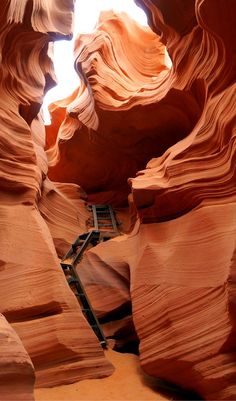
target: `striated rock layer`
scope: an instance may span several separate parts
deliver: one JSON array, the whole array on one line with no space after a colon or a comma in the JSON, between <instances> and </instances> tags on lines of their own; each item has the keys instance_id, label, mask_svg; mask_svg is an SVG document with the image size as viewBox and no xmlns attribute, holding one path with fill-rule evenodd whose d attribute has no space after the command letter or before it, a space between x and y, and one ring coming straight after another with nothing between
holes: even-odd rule
<instances>
[{"instance_id":1,"label":"striated rock layer","mask_svg":"<svg viewBox=\"0 0 236 401\"><path fill-rule=\"evenodd\" d=\"M191 131L201 112L203 101L199 98L195 99L190 88L185 91L171 89L163 101L155 102L160 96L158 89L161 81L167 79L168 70L164 63L164 47L157 36L149 28L140 26L124 14L118 15L109 12L103 14L95 32L77 37L75 48L76 68L82 80L82 85L70 98L52 106L52 125L47 128L48 155L50 164L58 163L49 169L49 175L52 180L77 183L85 189L91 202L104 203L111 203L115 206L126 206L129 189L127 178L134 176L138 170L142 169L151 158L160 155L170 146L184 137ZM58 121L63 122L58 130Z\"/></svg>"},{"instance_id":2,"label":"striated rock layer","mask_svg":"<svg viewBox=\"0 0 236 401\"><path fill-rule=\"evenodd\" d=\"M132 233L100 245L89 252L78 270L82 277L95 309L102 318L118 319L119 313L123 311L123 322L117 322L114 331L123 329L123 340L127 333L127 323L131 311L135 330L140 340L140 357L142 366L146 372L198 392L204 399L236 399L235 345L235 250L236 208L235 145L236 131L235 104L235 0L136 0L146 11L152 28L166 46L174 66L169 71L159 63L163 51L158 37L148 30L135 28L125 17L116 17L112 14L104 14L95 33L78 37L75 52L77 69L84 83L68 100L52 107L53 117L62 116L59 132L53 125L47 132L49 146L55 145L47 152L52 164L60 157L60 161L49 171L53 179L81 184L87 190L90 201L124 205L127 193L126 177L134 177L129 180L132 192L131 203L136 209L140 220ZM143 168L135 178L135 174L143 163ZM138 31L139 43L134 42ZM87 156L85 169L83 153ZM130 37L130 41L121 41L125 37ZM156 39L159 45L152 47ZM111 322L106 331L111 331Z\"/></svg>"},{"instance_id":3,"label":"striated rock layer","mask_svg":"<svg viewBox=\"0 0 236 401\"><path fill-rule=\"evenodd\" d=\"M235 294L234 289L235 250L236 222L235 204L231 203L227 205L215 205L200 207L177 219L157 224L142 224L138 232L101 244L89 252L78 271L85 284L91 300L98 314L109 316L113 322L114 338L117 338L114 322L117 312L123 310L123 315L128 315L127 300L131 300L134 326L140 340L140 355L141 365L148 374L173 382L184 388L196 391L205 399L235 399L235 394L234 313ZM129 341L128 335L132 326L123 319L123 341ZM98 300L97 295L99 291L103 296Z\"/></svg>"},{"instance_id":4,"label":"striated rock layer","mask_svg":"<svg viewBox=\"0 0 236 401\"><path fill-rule=\"evenodd\" d=\"M173 218L187 212L204 201L224 203L235 199L235 140L236 136L235 121L235 103L236 99L235 82L235 43L227 33L229 30L234 38L236 31L232 12L236 6L234 1L217 2L217 5L208 0L184 1L177 0L168 5L162 0L154 2L148 1L140 2L148 7L155 25L155 31L161 33L173 62L173 70L168 79L159 86L160 93L174 87L180 91L195 87L195 98L202 99L202 113L194 128L187 137L170 148L160 158L155 158L149 162L145 171L140 172L138 177L132 180L132 190L135 203L140 210L143 221L154 221ZM178 14L188 2L188 12L183 12L183 20L179 20L177 28L170 12ZM224 24L217 24L220 19L227 22L227 28Z\"/></svg>"},{"instance_id":5,"label":"striated rock layer","mask_svg":"<svg viewBox=\"0 0 236 401\"><path fill-rule=\"evenodd\" d=\"M132 225L136 210L136 224L131 232L90 249L78 269L94 307L103 323L106 333L120 344L140 339L140 358L143 369L148 373L196 391L205 399L227 400L236 398L235 345L235 234L236 229L235 124L235 0L136 0L147 12L152 30L140 27L125 15L103 14L96 31L78 38L75 51L76 67L83 84L66 100L58 102L51 107L53 123L47 130L47 159L44 150L44 131L39 111L44 91L54 82L47 44L57 38L70 37L73 1L57 2L3 0L2 6L0 40L2 71L0 79L1 132L0 136L1 196L1 254L0 309L19 335L35 367L37 384L48 386L80 379L108 375L112 371L64 278L55 248L60 256L77 234L85 230L88 214L83 199L93 202L127 206L127 195L132 191L129 197ZM167 46L173 65L169 71L164 64L164 48L161 41ZM49 174L54 183L47 178L48 160L51 166ZM88 193L87 199L81 187Z\"/></svg>"},{"instance_id":6,"label":"striated rock layer","mask_svg":"<svg viewBox=\"0 0 236 401\"><path fill-rule=\"evenodd\" d=\"M63 224L69 241L75 238L70 232L75 224L77 231L84 231L85 222L74 205L82 193L78 187L69 188L65 185L54 185L46 179L48 164L44 150L45 140L45 130L39 112L45 90L54 83L51 61L47 54L49 43L58 38L70 38L73 7L73 0L67 0L62 3L55 0L49 2L41 1L24 1L4 0L1 4L0 29L1 68L0 83L0 112L1 116L0 147L0 217L1 221L0 244L1 253L0 270L0 310L15 329L31 359L35 368L37 385L49 386L92 377L96 378L108 375L114 370L106 359L96 337L83 316L76 299L69 288L61 270L50 231L54 234L56 227L60 226L54 237L57 244L64 241Z\"/></svg>"},{"instance_id":7,"label":"striated rock layer","mask_svg":"<svg viewBox=\"0 0 236 401\"><path fill-rule=\"evenodd\" d=\"M29 357L18 336L6 320L3 315L0 315L0 352L1 356L0 363L0 401L34 401L34 385L35 377L33 365Z\"/></svg>"}]
</instances>

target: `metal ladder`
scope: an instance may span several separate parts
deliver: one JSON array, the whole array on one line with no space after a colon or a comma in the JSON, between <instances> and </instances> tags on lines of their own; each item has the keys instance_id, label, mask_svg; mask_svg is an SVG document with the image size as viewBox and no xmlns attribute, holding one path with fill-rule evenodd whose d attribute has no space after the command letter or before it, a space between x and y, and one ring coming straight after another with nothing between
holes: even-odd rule
<instances>
[{"instance_id":1,"label":"metal ladder","mask_svg":"<svg viewBox=\"0 0 236 401\"><path fill-rule=\"evenodd\" d=\"M76 270L76 266L81 260L84 252L90 243L93 246L99 242L100 236L100 231L94 230L83 234L78 236L78 237L64 257L61 262L61 266L67 279L67 282L77 298L77 299L81 306L82 311L84 315L97 337L102 347L105 348L107 347L107 343L106 338L100 325L95 313L89 300L85 290Z\"/></svg>"},{"instance_id":2,"label":"metal ladder","mask_svg":"<svg viewBox=\"0 0 236 401\"><path fill-rule=\"evenodd\" d=\"M89 205L88 208L92 213L92 226L93 226L95 230L100 230L102 234L106 231L108 239L110 236L110 238L116 236L120 234L117 225L117 223L115 215L111 205L101 204L97 204L99 205Z\"/></svg>"}]
</instances>

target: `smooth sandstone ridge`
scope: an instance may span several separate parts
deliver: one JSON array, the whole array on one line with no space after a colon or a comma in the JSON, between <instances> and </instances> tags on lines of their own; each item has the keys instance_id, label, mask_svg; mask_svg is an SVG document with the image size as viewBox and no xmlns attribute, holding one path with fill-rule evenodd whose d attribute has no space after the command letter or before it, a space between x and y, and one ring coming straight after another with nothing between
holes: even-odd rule
<instances>
[{"instance_id":1,"label":"smooth sandstone ridge","mask_svg":"<svg viewBox=\"0 0 236 401\"><path fill-rule=\"evenodd\" d=\"M0 99L1 126L0 139L0 195L1 199L0 210L1 225L0 242L1 255L0 259L0 310L18 334L33 363L36 373L36 386L50 386L90 378L107 376L113 372L113 366L106 360L96 337L82 314L81 310L64 277L55 248L56 244L66 245L62 228L56 231L55 238L55 246L49 228L54 232L56 226L62 226L61 221L76 225L77 231L84 232L84 217L80 216L75 206L76 202L80 203L81 190L76 185L68 190L66 185L53 185L47 178L48 163L44 149L45 143L45 129L39 112L45 90L54 83L52 63L48 55L48 44L57 38L70 38L73 9L73 1L22 1L2 1L1 6L1 22L0 45L1 52ZM70 228L65 229L69 242L74 239ZM12 387L11 381L5 383ZM69 195L64 195L65 190Z\"/></svg>"}]
</instances>

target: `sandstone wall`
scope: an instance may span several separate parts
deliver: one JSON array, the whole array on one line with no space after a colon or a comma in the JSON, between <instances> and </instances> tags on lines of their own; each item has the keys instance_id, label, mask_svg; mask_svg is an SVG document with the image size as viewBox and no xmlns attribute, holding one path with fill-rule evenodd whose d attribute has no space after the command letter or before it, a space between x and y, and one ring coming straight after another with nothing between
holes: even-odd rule
<instances>
[{"instance_id":1,"label":"sandstone wall","mask_svg":"<svg viewBox=\"0 0 236 401\"><path fill-rule=\"evenodd\" d=\"M63 214L66 227L66 220L77 226L79 231L84 229L84 223L69 196L65 198L62 186L58 189L46 179L48 164L44 150L45 140L45 130L39 113L44 93L54 82L54 78L51 60L48 56L48 47L55 39L71 37L73 2L69 0L62 3L58 1L11 1L4 0L1 4L1 21L0 44L1 54L0 97L1 128L0 133L0 217L1 221L0 244L1 254L0 309L17 332L34 365L36 372L36 385L47 386L70 382L85 378L106 376L114 370L107 362L96 338L83 316L77 301L68 286L60 267L59 262L48 226L58 225ZM63 227L55 236L57 241L61 241ZM80 198L78 188L73 188L74 197ZM65 229L70 239L74 238L69 229ZM61 212L57 210L58 201ZM52 197L54 206L52 211ZM40 215L39 205L42 211Z\"/></svg>"},{"instance_id":2,"label":"sandstone wall","mask_svg":"<svg viewBox=\"0 0 236 401\"><path fill-rule=\"evenodd\" d=\"M59 9L59 2L20 2L4 0L2 5L0 43L2 51L2 74L0 79L1 141L1 279L0 284L1 310L18 333L35 367L38 385L49 385L109 374L112 370L84 318L60 271L55 245L60 256L68 243L86 227L87 212L83 201L85 195L78 185L86 189L88 202L111 203L116 206L127 206L128 193L132 213L136 210L136 224L132 232L102 244L89 251L78 269L96 311L105 320L106 332L121 342L139 337L141 365L146 372L196 391L205 399L235 399L235 241L236 219L235 140L235 0L136 0L147 12L152 30L140 27L125 17L105 12L95 33L78 37L75 52L77 70L82 80L82 85L70 98L52 106L53 126L47 130L48 159L51 165L48 176L58 184L51 183L47 177L48 162L44 150L44 130L38 113L45 88L54 83L48 54L48 41L64 36L70 37L72 1L63 2L64 10ZM169 71L164 64L164 48L161 42L165 44L174 65Z\"/></svg>"},{"instance_id":3,"label":"sandstone wall","mask_svg":"<svg viewBox=\"0 0 236 401\"><path fill-rule=\"evenodd\" d=\"M33 394L35 377L33 365L20 339L4 317L5 316L0 315L0 352L1 356L0 363L0 401L34 401L34 396Z\"/></svg>"},{"instance_id":4,"label":"sandstone wall","mask_svg":"<svg viewBox=\"0 0 236 401\"><path fill-rule=\"evenodd\" d=\"M64 144L56 143L61 153L61 160L50 172L51 176L61 181L69 179L63 167L72 153L70 172L76 158L85 151L91 163L83 178L75 171L74 182L81 181L88 191L91 200L101 202L105 201L120 205L125 204L125 176L134 177L129 180L132 193L131 202L136 209L139 220L133 232L90 250L79 269L96 310L102 316L115 316L117 310L131 302L134 326L140 340L140 357L142 366L147 373L160 377L197 392L205 399L235 399L235 349L233 339L235 335L235 241L236 219L235 139L236 135L235 104L235 0L173 0L136 0L147 12L150 25L166 46L173 63L171 70L155 65L161 52L161 46L156 53L147 48L151 59L147 66L153 66L151 76L156 78L148 88L144 69L141 73L143 86L135 87L138 80L129 63L135 53L131 48L122 53L119 42L109 36L108 24L117 28L117 34L124 35L126 20L122 25L111 15L104 16L96 33L78 38L76 50L77 66L88 92L84 99L92 98L89 111L74 95L75 103L68 102L67 114L57 137L69 140ZM127 91L127 79L134 80L132 96L125 95L118 85L122 83ZM107 169L102 171L104 180L98 175L95 166L99 165L99 155ZM99 140L108 149L110 158L105 158L99 147ZM132 166L122 154L123 150L131 161L140 156L140 162ZM148 160L148 164L135 177L133 172ZM108 57L111 46L119 61ZM111 80L107 86L103 74L110 72ZM96 178L97 187L91 184L89 173ZM135 56L134 64L139 67L143 63ZM75 127L69 119L79 116ZM104 31L109 38L108 47L103 37ZM55 147L52 159L59 154ZM116 78L125 62L126 66ZM98 299L98 292L104 295ZM150 43L151 35L145 43ZM139 37L146 38L143 32Z\"/></svg>"}]
</instances>

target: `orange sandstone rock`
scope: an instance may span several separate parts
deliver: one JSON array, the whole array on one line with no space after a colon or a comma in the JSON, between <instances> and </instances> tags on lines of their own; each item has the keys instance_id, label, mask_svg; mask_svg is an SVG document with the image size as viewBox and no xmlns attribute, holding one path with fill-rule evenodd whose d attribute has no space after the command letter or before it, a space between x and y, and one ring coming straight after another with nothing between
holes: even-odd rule
<instances>
[{"instance_id":1,"label":"orange sandstone rock","mask_svg":"<svg viewBox=\"0 0 236 401\"><path fill-rule=\"evenodd\" d=\"M125 206L130 189L126 179L133 176L153 157L160 155L173 144L184 138L192 129L200 114L203 101L193 96L196 88L188 88L183 91L169 88L163 92L159 91L160 83L166 80L170 74L164 63L164 48L159 39L149 28L142 27L125 15L117 15L113 13L104 13L95 33L78 36L75 47L76 66L83 83L79 90L67 100L59 102L52 107L52 126L47 127L48 144L55 144L48 152L50 164L59 162L49 169L49 177L54 181L78 183L87 191L89 201L96 203L111 203L115 206ZM58 131L58 118L64 116L63 108L67 107L66 115Z\"/></svg>"},{"instance_id":2,"label":"orange sandstone rock","mask_svg":"<svg viewBox=\"0 0 236 401\"><path fill-rule=\"evenodd\" d=\"M232 0L215 2L205 0L187 1L179 0L171 2L144 0L140 2L148 11L153 27L165 43L173 63L172 70L159 73L155 88L151 94L151 105L139 97L138 102L142 107L134 105L128 110L130 119L124 119L122 108L127 106L121 97L119 106L114 90L105 98L103 90L94 93L95 104L98 97L96 111L100 124L94 134L94 151L99 132L103 139L106 132L119 143L128 141L122 127L135 120L129 128L129 137L142 138L142 156L147 149L148 124L154 130L151 137L153 157L148 151L146 156L152 158L138 175L130 180L133 201L141 221L140 228L129 235L118 238L89 251L80 271L95 309L104 316L111 316L130 296L135 329L140 341L140 352L141 364L147 373L166 379L186 388L197 391L205 399L235 399L235 356L233 340L235 333L235 255L236 206L235 147L235 44L232 39L235 35L234 12L235 4ZM88 83L92 89L99 86L99 63L84 51L89 61L84 64ZM87 184L93 200L99 199L100 188L92 188ZM67 143L61 146L62 160L71 145ZM70 138L75 146L79 134L83 136L83 129ZM51 173L60 178L60 162ZM133 154L139 154L137 142L132 147ZM118 180L108 178L116 190ZM114 123L119 120L119 130L114 132ZM115 109L110 98L117 101ZM103 298L96 297L99 292L103 294ZM109 98L109 106L103 100ZM135 129L138 125L140 137ZM153 115L148 111L153 107ZM131 177L134 170L129 169ZM114 110L111 118L110 109Z\"/></svg>"},{"instance_id":3,"label":"orange sandstone rock","mask_svg":"<svg viewBox=\"0 0 236 401\"><path fill-rule=\"evenodd\" d=\"M22 344L21 340L6 320L3 315L0 315L0 352L1 356L0 361L0 401L34 401L34 382L35 378L34 369L30 358Z\"/></svg>"},{"instance_id":4,"label":"orange sandstone rock","mask_svg":"<svg viewBox=\"0 0 236 401\"><path fill-rule=\"evenodd\" d=\"M205 399L235 399L234 387L235 371L233 338L235 334L234 321L235 313L234 309L235 297L234 281L236 220L235 205L232 203L224 205L207 205L200 207L177 219L157 224L142 224L138 230L131 235L116 238L89 251L84 265L78 271L84 281L94 307L99 311L106 309L107 316L115 316L119 298L106 295L106 287L110 286L110 295L116 289L122 303L122 295L123 272L130 276L130 297L132 304L133 321L140 343L140 358L143 369L149 374L169 381L189 390L194 390ZM96 297L97 291L103 293L101 298ZM126 286L128 294L128 281Z\"/></svg>"},{"instance_id":5,"label":"orange sandstone rock","mask_svg":"<svg viewBox=\"0 0 236 401\"><path fill-rule=\"evenodd\" d=\"M105 12L94 34L78 36L75 52L77 70L83 83L68 99L51 106L53 123L47 130L47 152L50 165L49 177L57 183L47 180L48 163L44 149L45 138L41 119L38 113L44 91L53 81L51 63L47 54L49 41L64 36L70 38L73 1L65 1L60 15L57 1L51 1L47 7L43 1L24 2L3 0L0 39L3 73L0 78L1 140L1 198L0 213L2 228L0 241L2 265L0 286L1 310L18 333L34 364L38 384L48 386L84 378L101 377L112 373L112 368L105 358L61 272L55 246L60 257L70 241L86 227L87 212L84 206L85 195L79 187L85 188L89 202L127 206L127 196L132 191L131 203L133 231L89 250L78 269L95 310L102 319L107 335L124 344L127 338L140 338L140 362L146 372L197 392L206 399L232 400L236 398L235 345L235 236L236 232L235 121L235 0L137 0L146 10L153 30L140 27L126 16ZM164 47L161 40L166 45L174 66L169 70L164 66ZM62 15L66 16L66 24L61 20Z\"/></svg>"},{"instance_id":6,"label":"orange sandstone rock","mask_svg":"<svg viewBox=\"0 0 236 401\"><path fill-rule=\"evenodd\" d=\"M44 149L45 141L45 131L39 111L44 93L53 82L52 63L47 53L49 41L59 38L70 38L73 8L73 1L67 0L63 2L25 1L3 0L1 6L0 57L1 55L0 98L1 127L0 134L0 218L1 222L0 243L1 254L0 309L17 332L34 365L36 373L36 385L50 386L93 377L103 377L113 372L113 367L105 358L97 339L84 317L76 299L69 288L59 264L50 229L57 244L62 240L63 246L67 244L63 231L70 240L74 236L70 233L73 228L67 229L65 221L78 225L78 230L84 231L85 222L83 217L78 216L74 198L78 199L79 188L66 189L68 186L59 185L60 190L46 180L48 164ZM64 232L62 225L62 218L57 206L64 207ZM27 378L22 376L22 387L25 382ZM29 382L32 387L32 379L29 374ZM57 226L61 229L54 235Z\"/></svg>"}]
</instances>

